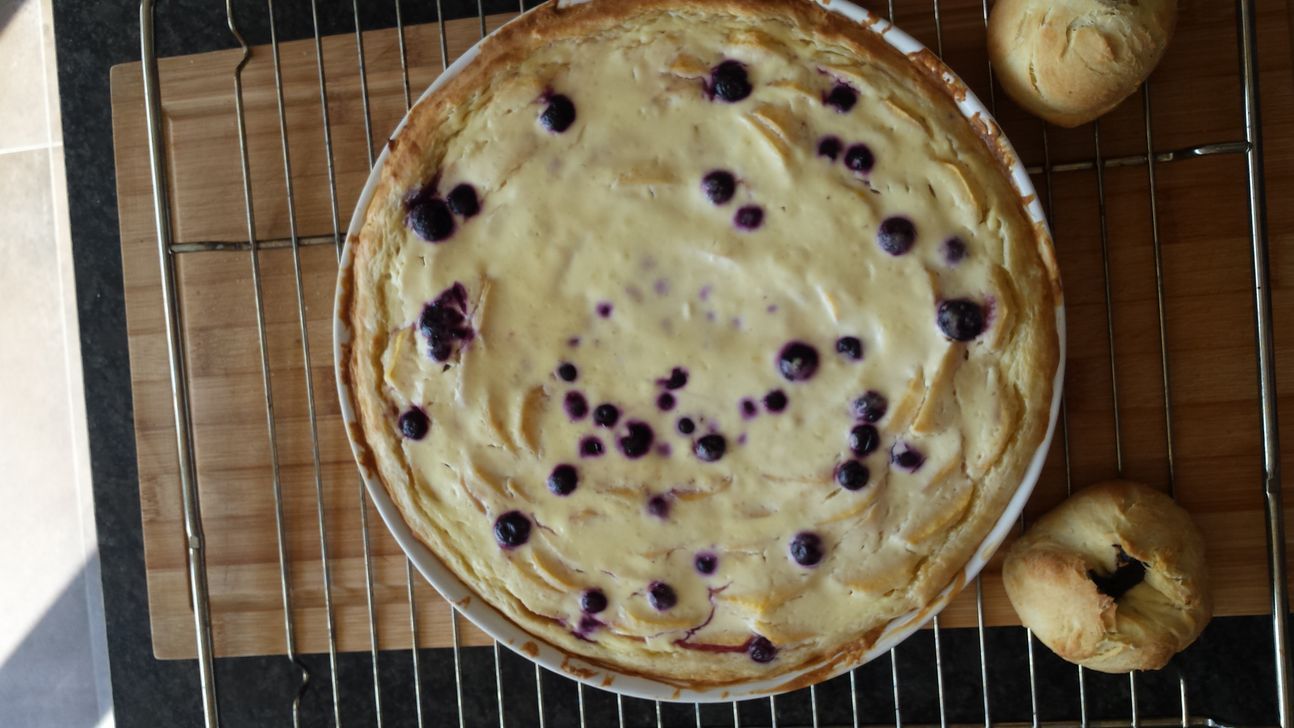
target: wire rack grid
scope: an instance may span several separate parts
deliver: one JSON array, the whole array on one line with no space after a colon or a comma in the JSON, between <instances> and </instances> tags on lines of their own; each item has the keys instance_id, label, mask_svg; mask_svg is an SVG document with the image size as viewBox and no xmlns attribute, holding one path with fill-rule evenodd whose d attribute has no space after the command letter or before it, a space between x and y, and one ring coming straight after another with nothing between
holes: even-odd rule
<instances>
[{"instance_id":1,"label":"wire rack grid","mask_svg":"<svg viewBox=\"0 0 1294 728\"><path fill-rule=\"evenodd\" d=\"M1142 89L1145 153L1109 158L1102 156L1100 122L1092 125L1093 160L1052 164L1048 129L1041 130L1042 164L1029 170L1040 181L1049 217L1054 209L1052 175L1091 170L1096 180L1113 410L1114 454L1117 472L1124 471L1123 435L1119 409L1105 175L1112 168L1144 165L1147 175L1168 470L1170 487L1174 470L1170 362L1165 331L1164 281L1156 185L1157 165L1213 155L1243 155L1247 174L1248 214L1264 463L1263 482L1271 592L1271 626L1275 658L1275 699L1280 725L1291 726L1284 539L1276 416L1276 396L1261 129L1259 111L1254 0L1239 0L1235 6L1245 138L1231 142L1202 144L1157 152L1152 129L1152 100L1148 85ZM321 239L299 237L274 0L264 0L273 64L289 234L287 241L257 238L241 75L253 52L242 35L233 0L226 0L227 28L244 55L231 76L242 173L250 272L255 303L278 542L279 577L287 658L300 668L300 684L292 706L293 725L301 725L301 701L317 678L297 653L285 532L285 520L260 258L262 249L291 247L302 360L308 373L312 362L301 262L302 246L332 244L340 256L343 234L323 50L317 0L309 0L327 166L332 235ZM175 263L176 255L192 251L172 241L172 223L154 33L154 2L140 0L140 25L153 197L182 500L203 720L207 727L220 725L220 704L213 652L201 509L196 481L192 418ZM339 669L315 395L311 376L305 376L305 394L310 427L322 585L327 625L332 724L343 725L342 704L348 691L371 691L372 713L366 723L382 726L403 706L384 705L370 547L369 505L362 481L355 477L355 504L361 522L372 684L343 683ZM1178 715L1150 718L1139 715L1138 676L1128 676L1128 718L1110 722L1088 719L1088 675L1082 667L1072 673L1079 714L1069 721L1044 723L1040 718L1040 691L1035 669L1035 638L1026 632L1025 645L1031 720L1021 724L994 721L982 584L975 580L977 623L973 648L978 652L982 725L1216 725L1212 719L1191 715L1187 677L1177 678ZM491 691L500 728L508 727L512 685L504 682L500 644L492 645L493 686L466 685L457 609L445 603L451 613L454 704L429 716L423 707L423 657L415 646L409 651L415 697L413 711L417 726L451 724L466 728L465 693ZM545 706L545 682L567 679L533 666L536 723L595 725L585 704L598 690L576 683L573 715L553 715ZM750 713L732 702L730 719L695 705L688 716L658 702L651 707L655 725L751 724ZM359 0L351 0L368 165L375 160ZM935 617L932 628L939 726L950 725L943 657L948 634ZM401 0L393 0L405 107L411 105L411 93ZM905 724L898 647L889 659L894 725ZM414 568L406 559L404 571L411 634L418 635ZM936 52L943 56L944 31L940 0L911 0L933 13ZM1064 453L1067 489L1072 490L1068 405L1062 402L1060 446ZM837 679L848 683L850 725L862 724L856 670ZM451 62L440 0L435 0L442 71ZM811 725L821 726L817 686L805 688ZM779 726L778 697L770 697L759 724ZM626 700L616 696L612 720L626 726ZM482 0L476 0L480 36L486 35L486 12ZM989 107L998 111L989 67ZM989 22L989 0L981 0L984 26ZM888 0L885 9L893 19L896 2Z\"/></svg>"}]
</instances>

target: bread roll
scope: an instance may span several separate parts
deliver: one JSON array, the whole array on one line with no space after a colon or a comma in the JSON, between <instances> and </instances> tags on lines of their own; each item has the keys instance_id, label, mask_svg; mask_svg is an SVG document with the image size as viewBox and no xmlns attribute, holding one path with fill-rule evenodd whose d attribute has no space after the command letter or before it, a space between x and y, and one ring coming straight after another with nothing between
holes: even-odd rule
<instances>
[{"instance_id":1,"label":"bread roll","mask_svg":"<svg viewBox=\"0 0 1294 728\"><path fill-rule=\"evenodd\" d=\"M1202 536L1187 512L1167 496L1144 485L1123 481L1113 481L1087 487L1041 518L1009 551L1002 571L1007 594L1022 623L1061 658L1101 672L1116 673L1163 668L1171 657L1195 641L1213 614Z\"/></svg>"},{"instance_id":2,"label":"bread roll","mask_svg":"<svg viewBox=\"0 0 1294 728\"><path fill-rule=\"evenodd\" d=\"M988 47L994 70L1004 89L1015 101L1039 117L1060 126L1074 127L1091 121L1113 109L1137 89L1159 63L1172 35L1177 17L1177 0L997 0L992 10L988 32Z\"/></svg>"}]
</instances>

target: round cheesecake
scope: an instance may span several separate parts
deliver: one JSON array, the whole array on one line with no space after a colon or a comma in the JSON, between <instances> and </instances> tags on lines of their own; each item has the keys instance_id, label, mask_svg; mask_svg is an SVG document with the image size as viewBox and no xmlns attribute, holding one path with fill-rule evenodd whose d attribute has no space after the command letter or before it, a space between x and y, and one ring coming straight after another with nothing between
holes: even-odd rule
<instances>
[{"instance_id":1,"label":"round cheesecake","mask_svg":"<svg viewBox=\"0 0 1294 728\"><path fill-rule=\"evenodd\" d=\"M351 338L341 344L341 375L355 402L355 447L371 480L385 488L415 535L480 598L527 632L566 652L613 669L693 688L743 682L864 654L891 620L923 608L955 580L1007 506L1047 431L1059 354L1059 281L1045 228L1032 222L1006 170L1014 161L992 122L969 123L954 103L961 92L929 55L906 58L870 29L802 0L596 0L537 8L483 42L478 57L415 107L391 147L341 279L339 309Z\"/></svg>"}]
</instances>

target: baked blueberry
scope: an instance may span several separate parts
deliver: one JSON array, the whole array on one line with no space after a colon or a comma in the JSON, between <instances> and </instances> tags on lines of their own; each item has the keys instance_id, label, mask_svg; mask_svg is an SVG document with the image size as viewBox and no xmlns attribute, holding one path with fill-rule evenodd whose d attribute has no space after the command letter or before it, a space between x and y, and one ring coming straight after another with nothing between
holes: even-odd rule
<instances>
[{"instance_id":1,"label":"baked blueberry","mask_svg":"<svg viewBox=\"0 0 1294 728\"><path fill-rule=\"evenodd\" d=\"M840 464L837 468L835 475L836 483L848 491L856 491L866 486L870 478L870 472L868 468L856 460L849 460Z\"/></svg>"},{"instance_id":2,"label":"baked blueberry","mask_svg":"<svg viewBox=\"0 0 1294 728\"><path fill-rule=\"evenodd\" d=\"M576 111L573 102L566 96L559 94L553 94L547 97L547 104L540 116L540 123L548 130L555 133L561 133L567 130L573 123L576 117Z\"/></svg>"},{"instance_id":3,"label":"baked blueberry","mask_svg":"<svg viewBox=\"0 0 1294 728\"><path fill-rule=\"evenodd\" d=\"M824 98L824 103L842 113L847 113L854 107L858 100L857 92L853 88L846 84L838 82Z\"/></svg>"},{"instance_id":4,"label":"baked blueberry","mask_svg":"<svg viewBox=\"0 0 1294 728\"><path fill-rule=\"evenodd\" d=\"M648 599L652 607L659 611L665 611L670 609L677 604L677 596L673 588L667 584L662 582L657 581L651 583L648 588Z\"/></svg>"},{"instance_id":5,"label":"baked blueberry","mask_svg":"<svg viewBox=\"0 0 1294 728\"><path fill-rule=\"evenodd\" d=\"M905 254L910 251L916 240L916 228L912 221L903 217L890 217L883 221L877 232L877 242L880 248L891 255L898 256Z\"/></svg>"},{"instance_id":6,"label":"baked blueberry","mask_svg":"<svg viewBox=\"0 0 1294 728\"><path fill-rule=\"evenodd\" d=\"M667 519L669 515L671 507L670 499L665 495L661 494L657 494L650 497L647 501L646 508L649 514L661 519Z\"/></svg>"},{"instance_id":7,"label":"baked blueberry","mask_svg":"<svg viewBox=\"0 0 1294 728\"><path fill-rule=\"evenodd\" d=\"M843 145L840 139L834 136L828 136L820 139L817 149L818 156L825 157L834 162L840 155Z\"/></svg>"},{"instance_id":8,"label":"baked blueberry","mask_svg":"<svg viewBox=\"0 0 1294 728\"><path fill-rule=\"evenodd\" d=\"M575 636L583 640L588 641L587 636L604 625L599 621L593 617L588 615L583 615L579 621L577 631L574 632Z\"/></svg>"},{"instance_id":9,"label":"baked blueberry","mask_svg":"<svg viewBox=\"0 0 1294 728\"><path fill-rule=\"evenodd\" d=\"M729 172L721 170L716 170L705 175L702 180L702 189L707 198L716 205L723 205L730 201L735 194L736 184L735 177Z\"/></svg>"},{"instance_id":10,"label":"baked blueberry","mask_svg":"<svg viewBox=\"0 0 1294 728\"><path fill-rule=\"evenodd\" d=\"M596 305L595 309L598 315L603 318L609 318L613 309L612 304L608 302L601 302Z\"/></svg>"},{"instance_id":11,"label":"baked blueberry","mask_svg":"<svg viewBox=\"0 0 1294 728\"><path fill-rule=\"evenodd\" d=\"M421 195L410 202L406 220L407 224L412 231L424 240L435 243L442 242L453 235L455 224L449 206L445 201L434 197Z\"/></svg>"},{"instance_id":12,"label":"baked blueberry","mask_svg":"<svg viewBox=\"0 0 1294 728\"><path fill-rule=\"evenodd\" d=\"M850 336L845 336L837 340L836 345L836 351L851 360L861 360L863 357L863 346L861 340L856 337Z\"/></svg>"},{"instance_id":13,"label":"baked blueberry","mask_svg":"<svg viewBox=\"0 0 1294 728\"><path fill-rule=\"evenodd\" d=\"M436 361L441 362L448 360L452 355L457 342L470 340L475 336L466 316L466 290L461 283L455 283L444 291L433 301L425 306L419 317L418 326L419 330L428 340L430 356Z\"/></svg>"},{"instance_id":14,"label":"baked blueberry","mask_svg":"<svg viewBox=\"0 0 1294 728\"><path fill-rule=\"evenodd\" d=\"M884 417L888 409L888 400L882 395L874 390L870 390L853 402L853 410L856 417L867 423L875 423Z\"/></svg>"},{"instance_id":15,"label":"baked blueberry","mask_svg":"<svg viewBox=\"0 0 1294 728\"><path fill-rule=\"evenodd\" d=\"M752 418L758 413L758 408L753 399L745 398L740 401L739 405L742 416L747 419Z\"/></svg>"},{"instance_id":16,"label":"baked blueberry","mask_svg":"<svg viewBox=\"0 0 1294 728\"><path fill-rule=\"evenodd\" d=\"M710 434L700 438L694 443L693 450L695 455L704 462L713 462L722 458L726 451L726 440L723 435L717 434Z\"/></svg>"},{"instance_id":17,"label":"baked blueberry","mask_svg":"<svg viewBox=\"0 0 1294 728\"><path fill-rule=\"evenodd\" d=\"M721 63L711 71L710 82L710 90L713 97L728 103L738 102L748 97L752 93L752 88L745 66L737 61L729 60Z\"/></svg>"},{"instance_id":18,"label":"baked blueberry","mask_svg":"<svg viewBox=\"0 0 1294 728\"><path fill-rule=\"evenodd\" d=\"M696 555L694 559L694 567L698 573L705 575L712 575L717 571L718 565L718 556L709 552L703 552Z\"/></svg>"},{"instance_id":19,"label":"baked blueberry","mask_svg":"<svg viewBox=\"0 0 1294 728\"><path fill-rule=\"evenodd\" d=\"M793 560L801 566L810 567L817 565L822 559L824 555L824 547L821 539L817 534L810 532L802 532L795 535L789 545L789 552Z\"/></svg>"},{"instance_id":20,"label":"baked blueberry","mask_svg":"<svg viewBox=\"0 0 1294 728\"><path fill-rule=\"evenodd\" d=\"M475 189L472 185L464 183L454 187L447 196L447 204L451 212L463 218L470 218L479 213L480 209L478 197Z\"/></svg>"},{"instance_id":21,"label":"baked blueberry","mask_svg":"<svg viewBox=\"0 0 1294 728\"><path fill-rule=\"evenodd\" d=\"M691 435L695 430L696 426L694 421L690 418L686 417L682 417L677 421L676 428L679 433L685 435Z\"/></svg>"},{"instance_id":22,"label":"baked blueberry","mask_svg":"<svg viewBox=\"0 0 1294 728\"><path fill-rule=\"evenodd\" d=\"M940 330L951 339L964 342L973 340L983 333L985 325L985 318L983 308L973 301L966 299L954 299L944 301L939 305L937 313L937 323Z\"/></svg>"},{"instance_id":23,"label":"baked blueberry","mask_svg":"<svg viewBox=\"0 0 1294 728\"><path fill-rule=\"evenodd\" d=\"M892 451L892 462L899 467L911 471L915 471L920 468L926 457L920 452L905 445L900 448L897 448Z\"/></svg>"},{"instance_id":24,"label":"baked blueberry","mask_svg":"<svg viewBox=\"0 0 1294 728\"><path fill-rule=\"evenodd\" d=\"M574 420L579 420L585 417L588 413L588 406L586 398L579 391L567 392L564 398L564 408L570 418Z\"/></svg>"},{"instance_id":25,"label":"baked blueberry","mask_svg":"<svg viewBox=\"0 0 1294 728\"><path fill-rule=\"evenodd\" d=\"M774 413L779 413L785 410L788 405L788 398L783 390L777 389L771 391L765 395L763 401L767 410Z\"/></svg>"},{"instance_id":26,"label":"baked blueberry","mask_svg":"<svg viewBox=\"0 0 1294 728\"><path fill-rule=\"evenodd\" d=\"M1121 546L1116 544L1116 568L1113 574L1107 575L1101 574L1093 570L1088 570L1088 577L1094 584L1099 592L1117 600L1144 580L1146 573L1146 568L1144 563L1128 555Z\"/></svg>"},{"instance_id":27,"label":"baked blueberry","mask_svg":"<svg viewBox=\"0 0 1294 728\"><path fill-rule=\"evenodd\" d=\"M615 426L619 419L620 413L617 407L609 403L605 403L597 406L593 411L593 420L595 424L605 427L610 428Z\"/></svg>"},{"instance_id":28,"label":"baked blueberry","mask_svg":"<svg viewBox=\"0 0 1294 728\"><path fill-rule=\"evenodd\" d=\"M771 662L776 658L778 650L766 637L756 635L747 642L746 652L752 661L763 664Z\"/></svg>"},{"instance_id":29,"label":"baked blueberry","mask_svg":"<svg viewBox=\"0 0 1294 728\"><path fill-rule=\"evenodd\" d=\"M452 336L453 331L464 324L465 316L461 311L439 298L426 306L425 306L419 318L419 331L430 340L438 335Z\"/></svg>"},{"instance_id":30,"label":"baked blueberry","mask_svg":"<svg viewBox=\"0 0 1294 728\"><path fill-rule=\"evenodd\" d=\"M748 205L740 208L734 216L734 223L737 228L744 230L753 230L758 228L762 225L764 218L764 210L760 207L756 205Z\"/></svg>"},{"instance_id":31,"label":"baked blueberry","mask_svg":"<svg viewBox=\"0 0 1294 728\"><path fill-rule=\"evenodd\" d=\"M558 366L557 373L559 378L566 382L574 382L578 377L578 370L576 366L568 362L564 362Z\"/></svg>"},{"instance_id":32,"label":"baked blueberry","mask_svg":"<svg viewBox=\"0 0 1294 728\"><path fill-rule=\"evenodd\" d=\"M880 443L880 434L876 427L870 424L856 425L850 432L848 444L851 452L858 456L863 457L875 451Z\"/></svg>"},{"instance_id":33,"label":"baked blueberry","mask_svg":"<svg viewBox=\"0 0 1294 728\"><path fill-rule=\"evenodd\" d=\"M453 355L453 347L451 342L440 338L437 338L430 341L428 349L429 356L435 361L440 362L446 361Z\"/></svg>"},{"instance_id":34,"label":"baked blueberry","mask_svg":"<svg viewBox=\"0 0 1294 728\"><path fill-rule=\"evenodd\" d=\"M503 514L496 519L493 531L497 543L504 548L509 549L523 545L528 541L532 525L530 519L519 511L510 511Z\"/></svg>"},{"instance_id":35,"label":"baked blueberry","mask_svg":"<svg viewBox=\"0 0 1294 728\"><path fill-rule=\"evenodd\" d=\"M578 484L578 472L574 466L567 464L559 464L553 470L547 480L547 487L553 493L560 496L566 496L573 492Z\"/></svg>"},{"instance_id":36,"label":"baked blueberry","mask_svg":"<svg viewBox=\"0 0 1294 728\"><path fill-rule=\"evenodd\" d=\"M604 447L602 441L598 438L594 436L587 436L580 441L580 454L585 457L600 457L604 451Z\"/></svg>"},{"instance_id":37,"label":"baked blueberry","mask_svg":"<svg viewBox=\"0 0 1294 728\"><path fill-rule=\"evenodd\" d=\"M845 152L844 161L845 166L852 171L859 174L866 174L870 172L874 166L875 160L873 153L867 145L863 144L856 144L849 147Z\"/></svg>"},{"instance_id":38,"label":"baked blueberry","mask_svg":"<svg viewBox=\"0 0 1294 728\"><path fill-rule=\"evenodd\" d=\"M784 347L779 354L778 361L778 369L786 380L794 382L803 381L812 377L818 368L819 358L817 350L812 346L802 342L791 342Z\"/></svg>"},{"instance_id":39,"label":"baked blueberry","mask_svg":"<svg viewBox=\"0 0 1294 728\"><path fill-rule=\"evenodd\" d=\"M581 611L587 614L596 614L605 610L608 605L608 600L605 594L599 589L588 589L582 593L580 601Z\"/></svg>"},{"instance_id":40,"label":"baked blueberry","mask_svg":"<svg viewBox=\"0 0 1294 728\"><path fill-rule=\"evenodd\" d=\"M630 421L627 425L627 432L618 442L620 449L625 456L632 459L641 457L650 451L654 438L654 434L652 428L644 422Z\"/></svg>"},{"instance_id":41,"label":"baked blueberry","mask_svg":"<svg viewBox=\"0 0 1294 728\"><path fill-rule=\"evenodd\" d=\"M684 368L676 367L671 370L670 376L667 379L657 380L657 383L669 390L677 390L685 387L688 382L689 377L688 373Z\"/></svg>"},{"instance_id":42,"label":"baked blueberry","mask_svg":"<svg viewBox=\"0 0 1294 728\"><path fill-rule=\"evenodd\" d=\"M943 251L945 260L949 265L954 265L963 260L967 254L967 250L966 243L959 237L953 237L944 242Z\"/></svg>"},{"instance_id":43,"label":"baked blueberry","mask_svg":"<svg viewBox=\"0 0 1294 728\"><path fill-rule=\"evenodd\" d=\"M675 396L668 392L662 392L657 399L657 407L663 411L670 411L675 407L676 403Z\"/></svg>"},{"instance_id":44,"label":"baked blueberry","mask_svg":"<svg viewBox=\"0 0 1294 728\"><path fill-rule=\"evenodd\" d=\"M415 440L422 440L429 430L430 422L428 417L422 409L417 407L412 407L399 416L398 421L399 430L406 439Z\"/></svg>"}]
</instances>

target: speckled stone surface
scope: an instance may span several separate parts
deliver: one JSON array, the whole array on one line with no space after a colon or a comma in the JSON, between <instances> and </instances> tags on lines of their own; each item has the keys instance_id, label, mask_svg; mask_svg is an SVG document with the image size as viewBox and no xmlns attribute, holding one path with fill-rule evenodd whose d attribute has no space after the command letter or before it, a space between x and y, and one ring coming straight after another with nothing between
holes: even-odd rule
<instances>
[{"instance_id":1,"label":"speckled stone surface","mask_svg":"<svg viewBox=\"0 0 1294 728\"><path fill-rule=\"evenodd\" d=\"M152 655L147 614L112 154L108 72L112 65L139 59L137 2L56 1L56 34L91 453L116 716L118 726L199 725L201 712L196 665L191 661L156 661ZM1143 718L1178 714L1177 670L1188 676L1191 712L1235 724L1275 723L1273 652L1268 618L1216 619L1198 642L1167 670L1138 678L1139 715ZM224 726L288 725L297 679L293 666L283 657L224 659L216 667ZM1028 721L1031 715L1026 639L1023 629L989 629L986 640L992 718L996 721ZM174 55L233 47L220 4L206 0L162 0L156 27L160 54ZM952 722L983 722L979 652L975 630L944 630L941 645L947 718ZM939 721L933 635L927 629L896 651L905 723ZM1039 718L1047 720L1079 718L1077 671L1034 643ZM493 656L488 648L463 651L463 710L467 725L498 725ZM385 726L416 726L410 652L384 652L378 660ZM449 650L424 650L422 695L427 725L449 725L457 719L452 656ZM341 655L342 723L374 726L371 661L368 654ZM504 717L508 726L537 726L534 668L527 661L504 650L501 667L508 694ZM857 672L858 707L865 723L893 723L895 709L889 660L879 660ZM1086 674L1089 718L1129 718L1129 691L1127 678ZM316 677L302 701L302 725L329 725L331 705L326 655L303 658ZM575 684L548 673L543 682L546 726L578 725ZM821 725L850 725L852 718L847 677L817 688ZM776 699L779 726L811 724L808 691ZM282 39L308 37L311 31L304 3L281 3L279 32ZM234 2L250 43L269 42L263 3ZM350 2L320 0L320 17L326 33L353 32ZM614 725L617 701L610 694L586 689L587 725ZM359 4L365 29L394 25L394 2L367 0ZM624 700L626 725L655 725L657 716L650 702ZM756 701L740 706L742 725L769 725L769 701ZM409 24L435 20L435 3L404 0L404 19ZM662 708L662 725L695 725L691 705ZM732 725L732 707L719 705L702 708L703 725ZM475 15L475 3L449 0L442 2L447 18ZM511 2L485 2L487 13L515 9Z\"/></svg>"}]
</instances>

